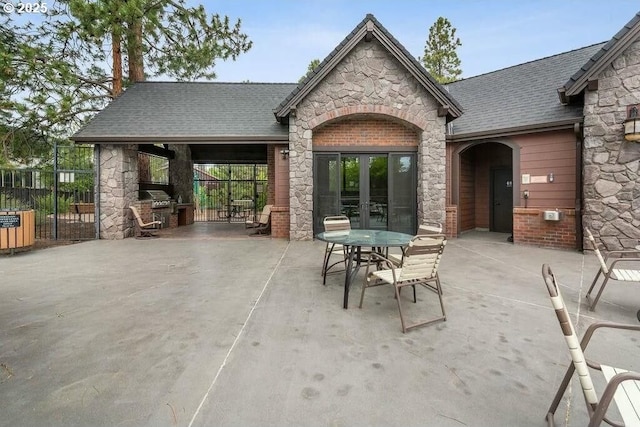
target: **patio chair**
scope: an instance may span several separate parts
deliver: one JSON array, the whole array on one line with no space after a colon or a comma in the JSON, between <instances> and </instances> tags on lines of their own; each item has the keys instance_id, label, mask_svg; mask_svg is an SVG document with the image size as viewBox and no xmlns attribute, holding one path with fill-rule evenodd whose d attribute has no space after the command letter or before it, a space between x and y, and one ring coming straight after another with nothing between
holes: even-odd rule
<instances>
[{"instance_id":1,"label":"patio chair","mask_svg":"<svg viewBox=\"0 0 640 427\"><path fill-rule=\"evenodd\" d=\"M370 257L366 268L359 307L362 308L365 292L367 288L381 285L390 284L394 286L403 333L410 329L440 321L446 321L446 316L442 298L441 285L438 274L438 270L446 242L446 237L442 235L418 235L413 237L409 245L406 249L402 267L397 266L384 256L375 253ZM412 286L414 303L417 303L416 292L416 285L420 285L432 291L438 296L441 312L437 317L419 321L408 325L403 312L400 292L403 287ZM370 266L377 264L386 264L386 269L370 271Z\"/></svg>"},{"instance_id":2,"label":"patio chair","mask_svg":"<svg viewBox=\"0 0 640 427\"><path fill-rule=\"evenodd\" d=\"M428 222L426 223L420 224L417 231L417 235L426 235L441 234L443 230L442 224L434 222ZM398 254L388 253L387 258L391 261L397 266L402 266L402 263L404 254Z\"/></svg>"},{"instance_id":3,"label":"patio chair","mask_svg":"<svg viewBox=\"0 0 640 427\"><path fill-rule=\"evenodd\" d=\"M246 220L245 225L246 229L250 229L256 234L267 234L270 228L271 210L274 205L265 205L261 213L258 218L258 221Z\"/></svg>"},{"instance_id":4,"label":"patio chair","mask_svg":"<svg viewBox=\"0 0 640 427\"><path fill-rule=\"evenodd\" d=\"M555 425L554 415L569 384L575 371L577 373L585 400L590 421L588 427L599 426L603 421L610 425L619 426L640 426L640 373L612 367L592 361L586 358L584 352L595 330L602 328L631 330L640 331L640 325L629 325L613 323L597 322L590 325L584 335L581 341L579 341L551 268L545 264L542 268L542 274L554 309L571 356L572 361L563 379L546 416L547 423L551 427ZM594 387L590 369L600 371L607 383L599 399ZM612 400L614 400L624 424L612 420L607 417L607 411Z\"/></svg>"},{"instance_id":5,"label":"patio chair","mask_svg":"<svg viewBox=\"0 0 640 427\"><path fill-rule=\"evenodd\" d=\"M593 311L601 296L607 283L610 279L623 282L640 282L640 251L634 250L609 251L604 259L600 252L593 236L589 229L585 229L588 240L590 243L600 264L600 267L586 295L587 300L589 303L589 310ZM591 294L601 274L603 279L596 296L592 301ZM630 269L615 268L617 264L624 264L634 263ZM615 258L609 265L608 262L610 258Z\"/></svg>"},{"instance_id":6,"label":"patio chair","mask_svg":"<svg viewBox=\"0 0 640 427\"><path fill-rule=\"evenodd\" d=\"M323 285L326 285L326 276L332 268L342 263L346 269L347 256L346 249L343 245L327 242L325 249L321 274L323 277ZM349 218L345 215L336 215L334 216L328 216L323 219L324 231L337 232L351 230L351 224ZM338 256L339 260L329 265L332 254L333 255ZM343 271L345 270L335 270L335 272Z\"/></svg>"},{"instance_id":7,"label":"patio chair","mask_svg":"<svg viewBox=\"0 0 640 427\"><path fill-rule=\"evenodd\" d=\"M158 237L154 232L161 228L162 222L156 220L146 223L142 219L138 211L133 205L129 207L134 217L134 221L135 233L136 238L149 237Z\"/></svg>"}]
</instances>

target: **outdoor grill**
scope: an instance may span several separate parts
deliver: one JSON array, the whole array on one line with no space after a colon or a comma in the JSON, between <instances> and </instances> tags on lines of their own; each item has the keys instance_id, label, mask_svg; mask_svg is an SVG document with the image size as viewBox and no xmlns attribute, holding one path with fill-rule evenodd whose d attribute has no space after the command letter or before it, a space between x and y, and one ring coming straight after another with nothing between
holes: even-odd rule
<instances>
[{"instance_id":1,"label":"outdoor grill","mask_svg":"<svg viewBox=\"0 0 640 427\"><path fill-rule=\"evenodd\" d=\"M171 207L172 200L166 192L162 190L140 190L140 200L151 200L151 208L154 209Z\"/></svg>"}]
</instances>

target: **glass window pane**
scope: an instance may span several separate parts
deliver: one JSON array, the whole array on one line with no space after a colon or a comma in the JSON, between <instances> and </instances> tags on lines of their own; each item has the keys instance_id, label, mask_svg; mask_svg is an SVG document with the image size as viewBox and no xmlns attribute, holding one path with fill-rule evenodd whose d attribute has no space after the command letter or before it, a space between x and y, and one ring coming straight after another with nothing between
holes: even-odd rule
<instances>
[{"instance_id":1,"label":"glass window pane","mask_svg":"<svg viewBox=\"0 0 640 427\"><path fill-rule=\"evenodd\" d=\"M324 231L324 227L322 222L324 217L331 215L336 215L340 213L340 203L339 199L340 183L340 170L338 166L338 154L316 154L314 158L314 234Z\"/></svg>"},{"instance_id":2,"label":"glass window pane","mask_svg":"<svg viewBox=\"0 0 640 427\"><path fill-rule=\"evenodd\" d=\"M389 230L413 234L415 233L417 228L416 221L417 210L416 195L416 164L415 155L411 154L390 154L390 185L391 189L389 203Z\"/></svg>"},{"instance_id":3,"label":"glass window pane","mask_svg":"<svg viewBox=\"0 0 640 427\"><path fill-rule=\"evenodd\" d=\"M369 210L369 215L368 228L374 229L387 230L387 221L388 185L388 158L386 154L381 156L369 156Z\"/></svg>"},{"instance_id":4,"label":"glass window pane","mask_svg":"<svg viewBox=\"0 0 640 427\"><path fill-rule=\"evenodd\" d=\"M341 188L340 195L341 213L349 217L352 228L360 228L360 160L359 156L341 156Z\"/></svg>"}]
</instances>

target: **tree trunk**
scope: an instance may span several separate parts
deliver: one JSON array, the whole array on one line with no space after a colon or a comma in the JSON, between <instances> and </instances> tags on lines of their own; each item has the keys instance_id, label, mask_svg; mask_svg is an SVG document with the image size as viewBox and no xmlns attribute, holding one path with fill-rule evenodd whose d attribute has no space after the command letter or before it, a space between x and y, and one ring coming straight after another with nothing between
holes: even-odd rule
<instances>
[{"instance_id":1,"label":"tree trunk","mask_svg":"<svg viewBox=\"0 0 640 427\"><path fill-rule=\"evenodd\" d=\"M122 93L123 84L122 63L121 40L121 35L114 31L112 34L112 54L113 72L113 76L111 96L114 99Z\"/></svg>"},{"instance_id":2,"label":"tree trunk","mask_svg":"<svg viewBox=\"0 0 640 427\"><path fill-rule=\"evenodd\" d=\"M129 64L129 79L131 83L133 83L145 80L143 57L142 34L142 23L141 18L130 24L129 28L127 44L127 49Z\"/></svg>"}]
</instances>

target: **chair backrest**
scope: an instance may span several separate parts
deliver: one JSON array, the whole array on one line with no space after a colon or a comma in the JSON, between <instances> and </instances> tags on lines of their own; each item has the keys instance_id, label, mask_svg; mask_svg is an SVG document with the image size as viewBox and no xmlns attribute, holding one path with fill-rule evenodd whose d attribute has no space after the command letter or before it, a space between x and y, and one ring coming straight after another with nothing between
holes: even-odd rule
<instances>
[{"instance_id":1,"label":"chair backrest","mask_svg":"<svg viewBox=\"0 0 640 427\"><path fill-rule=\"evenodd\" d=\"M323 219L324 231L332 231L349 230L351 229L351 225L350 221L348 217L344 215L337 215L335 216L328 216Z\"/></svg>"},{"instance_id":2,"label":"chair backrest","mask_svg":"<svg viewBox=\"0 0 640 427\"><path fill-rule=\"evenodd\" d=\"M145 225L144 224L138 211L134 206L129 206L129 208L133 214L135 219L138 223L141 226Z\"/></svg>"},{"instance_id":3,"label":"chair backrest","mask_svg":"<svg viewBox=\"0 0 640 427\"><path fill-rule=\"evenodd\" d=\"M426 223L420 224L418 228L417 235L418 235L441 234L443 230L442 224L433 222L433 223L429 222L431 223Z\"/></svg>"},{"instance_id":4,"label":"chair backrest","mask_svg":"<svg viewBox=\"0 0 640 427\"><path fill-rule=\"evenodd\" d=\"M567 345L569 349L574 367L578 375L583 393L588 404L593 407L598 404L598 398L595 391L584 354L581 347L579 339L576 333L555 278L549 265L545 264L542 267L542 274L554 309Z\"/></svg>"},{"instance_id":5,"label":"chair backrest","mask_svg":"<svg viewBox=\"0 0 640 427\"><path fill-rule=\"evenodd\" d=\"M258 219L258 223L261 224L267 224L269 223L271 210L273 205L265 205Z\"/></svg>"},{"instance_id":6,"label":"chair backrest","mask_svg":"<svg viewBox=\"0 0 640 427\"><path fill-rule=\"evenodd\" d=\"M417 235L412 238L405 252L403 260L402 269L398 281L417 279L430 279L436 277L438 269L446 243L446 237L441 234L432 234L430 235Z\"/></svg>"},{"instance_id":7,"label":"chair backrest","mask_svg":"<svg viewBox=\"0 0 640 427\"><path fill-rule=\"evenodd\" d=\"M608 268L604 259L602 255L599 250L594 238L591 232L588 228L584 228L587 236L588 241L589 241L600 264L602 271L605 275L609 273Z\"/></svg>"}]
</instances>

